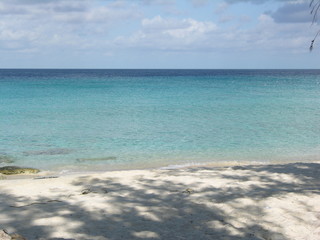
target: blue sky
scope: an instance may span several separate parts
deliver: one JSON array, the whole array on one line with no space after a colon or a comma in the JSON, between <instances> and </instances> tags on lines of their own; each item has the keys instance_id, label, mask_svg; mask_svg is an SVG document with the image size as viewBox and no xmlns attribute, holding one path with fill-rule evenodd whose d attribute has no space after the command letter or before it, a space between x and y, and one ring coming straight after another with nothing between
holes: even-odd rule
<instances>
[{"instance_id":1,"label":"blue sky","mask_svg":"<svg viewBox=\"0 0 320 240\"><path fill-rule=\"evenodd\" d=\"M178 0L13 0L0 0L0 68L211 68L320 68L320 43L316 42L314 51L310 53L308 47L318 28L317 24L311 25L312 17L309 13L308 0Z\"/></svg>"}]
</instances>

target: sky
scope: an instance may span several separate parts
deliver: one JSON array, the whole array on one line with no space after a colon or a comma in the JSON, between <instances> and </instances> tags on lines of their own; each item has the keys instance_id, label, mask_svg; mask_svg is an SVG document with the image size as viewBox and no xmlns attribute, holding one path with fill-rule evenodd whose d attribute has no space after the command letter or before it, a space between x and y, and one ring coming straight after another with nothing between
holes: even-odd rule
<instances>
[{"instance_id":1,"label":"sky","mask_svg":"<svg viewBox=\"0 0 320 240\"><path fill-rule=\"evenodd\" d=\"M314 51L309 51L310 42L320 28L317 23L312 24L312 16L310 15L309 0L130 0L0 0L0 68L146 68L217 69L320 68L320 40L315 42Z\"/></svg>"}]
</instances>

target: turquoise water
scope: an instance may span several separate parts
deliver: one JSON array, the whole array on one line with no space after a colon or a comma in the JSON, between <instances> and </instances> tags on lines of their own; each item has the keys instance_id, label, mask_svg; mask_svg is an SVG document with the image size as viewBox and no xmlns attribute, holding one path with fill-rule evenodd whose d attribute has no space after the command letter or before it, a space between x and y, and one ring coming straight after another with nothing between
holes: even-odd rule
<instances>
[{"instance_id":1,"label":"turquoise water","mask_svg":"<svg viewBox=\"0 0 320 240\"><path fill-rule=\"evenodd\" d=\"M316 70L0 70L0 165L14 165L34 167L48 170L129 169L229 161L244 162L303 161L320 160L320 71Z\"/></svg>"}]
</instances>

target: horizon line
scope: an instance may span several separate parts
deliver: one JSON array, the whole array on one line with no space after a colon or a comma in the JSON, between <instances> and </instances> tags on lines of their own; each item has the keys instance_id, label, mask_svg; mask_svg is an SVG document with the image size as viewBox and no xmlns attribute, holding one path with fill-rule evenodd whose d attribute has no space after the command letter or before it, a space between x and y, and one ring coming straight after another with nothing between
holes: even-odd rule
<instances>
[{"instance_id":1,"label":"horizon line","mask_svg":"<svg viewBox=\"0 0 320 240\"><path fill-rule=\"evenodd\" d=\"M0 68L0 70L320 70L320 68Z\"/></svg>"}]
</instances>

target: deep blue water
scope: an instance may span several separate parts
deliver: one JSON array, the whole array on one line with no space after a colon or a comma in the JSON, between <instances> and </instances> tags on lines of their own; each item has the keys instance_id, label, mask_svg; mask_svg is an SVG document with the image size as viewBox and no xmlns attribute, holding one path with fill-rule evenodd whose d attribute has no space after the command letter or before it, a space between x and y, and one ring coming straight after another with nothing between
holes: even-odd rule
<instances>
[{"instance_id":1,"label":"deep blue water","mask_svg":"<svg viewBox=\"0 0 320 240\"><path fill-rule=\"evenodd\" d=\"M320 159L320 70L43 70L9 70L0 70L0 165L12 165L27 166L53 170L62 169L82 170L89 169L128 169L202 163L235 161L242 162L307 161Z\"/></svg>"}]
</instances>

